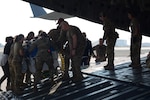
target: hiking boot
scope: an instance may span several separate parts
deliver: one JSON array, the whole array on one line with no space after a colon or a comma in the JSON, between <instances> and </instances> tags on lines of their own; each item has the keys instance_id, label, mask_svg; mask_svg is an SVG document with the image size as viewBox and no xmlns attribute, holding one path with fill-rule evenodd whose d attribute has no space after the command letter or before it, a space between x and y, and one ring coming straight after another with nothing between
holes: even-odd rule
<instances>
[{"instance_id":1,"label":"hiking boot","mask_svg":"<svg viewBox=\"0 0 150 100\"><path fill-rule=\"evenodd\" d=\"M104 69L107 70L114 70L114 65L110 66L111 65L108 65L104 66Z\"/></svg>"},{"instance_id":2,"label":"hiking boot","mask_svg":"<svg viewBox=\"0 0 150 100\"><path fill-rule=\"evenodd\" d=\"M73 76L72 82L79 82L83 80L85 78L83 77L76 77L74 78Z\"/></svg>"},{"instance_id":3,"label":"hiking boot","mask_svg":"<svg viewBox=\"0 0 150 100\"><path fill-rule=\"evenodd\" d=\"M38 90L37 86L34 86L33 91L35 92L39 91Z\"/></svg>"},{"instance_id":4,"label":"hiking boot","mask_svg":"<svg viewBox=\"0 0 150 100\"><path fill-rule=\"evenodd\" d=\"M130 64L129 67L132 67L134 65Z\"/></svg>"},{"instance_id":5,"label":"hiking boot","mask_svg":"<svg viewBox=\"0 0 150 100\"><path fill-rule=\"evenodd\" d=\"M27 86L28 88L28 84L26 83L22 83L20 86L20 88L24 90Z\"/></svg>"},{"instance_id":6,"label":"hiking boot","mask_svg":"<svg viewBox=\"0 0 150 100\"><path fill-rule=\"evenodd\" d=\"M136 66L132 66L132 69L141 69L143 68L139 65L134 65Z\"/></svg>"},{"instance_id":7,"label":"hiking boot","mask_svg":"<svg viewBox=\"0 0 150 100\"><path fill-rule=\"evenodd\" d=\"M24 92L20 90L22 89L18 89L13 92L17 95L20 95Z\"/></svg>"},{"instance_id":8,"label":"hiking boot","mask_svg":"<svg viewBox=\"0 0 150 100\"><path fill-rule=\"evenodd\" d=\"M6 90L9 91L7 90L12 90L11 86L6 86Z\"/></svg>"},{"instance_id":9,"label":"hiking boot","mask_svg":"<svg viewBox=\"0 0 150 100\"><path fill-rule=\"evenodd\" d=\"M132 67L134 69L141 69L141 67L142 69L141 64L130 64L129 67Z\"/></svg>"},{"instance_id":10,"label":"hiking boot","mask_svg":"<svg viewBox=\"0 0 150 100\"><path fill-rule=\"evenodd\" d=\"M60 79L62 79L62 81L66 81L70 80L70 77L64 76Z\"/></svg>"}]
</instances>

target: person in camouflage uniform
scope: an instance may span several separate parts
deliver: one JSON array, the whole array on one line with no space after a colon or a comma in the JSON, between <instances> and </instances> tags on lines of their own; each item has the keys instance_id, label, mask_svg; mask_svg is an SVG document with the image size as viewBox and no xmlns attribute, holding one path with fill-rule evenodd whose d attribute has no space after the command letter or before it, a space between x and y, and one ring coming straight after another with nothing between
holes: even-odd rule
<instances>
[{"instance_id":1,"label":"person in camouflage uniform","mask_svg":"<svg viewBox=\"0 0 150 100\"><path fill-rule=\"evenodd\" d=\"M131 27L131 42L130 49L131 63L129 66L133 68L141 68L140 60L141 46L142 36L140 32L140 25L135 15L136 15L134 11L130 10L128 12L128 17L131 21L130 25Z\"/></svg>"},{"instance_id":2,"label":"person in camouflage uniform","mask_svg":"<svg viewBox=\"0 0 150 100\"><path fill-rule=\"evenodd\" d=\"M62 61L61 64L62 62L61 66L62 64L61 69L63 71L63 75L62 79L64 80L68 80L69 78L69 74L68 74L70 63L70 53L69 46L66 34L68 32L65 30L61 30L61 24L60 26L61 22L65 21L64 20L63 18L59 18L57 24L58 24L57 29L59 29L60 30L60 34L58 35L60 35L57 41L56 40L56 44L57 44L60 55Z\"/></svg>"},{"instance_id":3,"label":"person in camouflage uniform","mask_svg":"<svg viewBox=\"0 0 150 100\"><path fill-rule=\"evenodd\" d=\"M12 70L11 68L12 72L13 76L14 74L14 80L12 80L13 82L13 86L14 84L13 89L16 94L20 94L22 92L21 88L23 81L22 83L23 78L22 73L22 68L21 70L22 66L22 59L24 54L22 44L24 39L24 35L21 34L17 36L16 39L15 43L13 45L13 49L12 47L13 51L12 49L13 53L11 54L13 54L11 63L12 65L11 64Z\"/></svg>"},{"instance_id":4,"label":"person in camouflage uniform","mask_svg":"<svg viewBox=\"0 0 150 100\"><path fill-rule=\"evenodd\" d=\"M74 82L79 81L81 81L83 79L83 75L82 75L80 67L83 53L84 53L85 48L86 44L86 40L82 34L79 28L78 27L69 25L66 21L62 21L64 22L61 22L60 26L62 31L65 31L67 39L70 53L69 56L71 60L71 63L73 75L73 80ZM70 69L68 68L64 69L66 70Z\"/></svg>"},{"instance_id":5,"label":"person in camouflage uniform","mask_svg":"<svg viewBox=\"0 0 150 100\"><path fill-rule=\"evenodd\" d=\"M106 13L103 12L102 14L101 12L100 19L101 20L103 21L103 27L104 33L103 40L106 40L107 47L106 50L107 48L106 52L107 50L108 63L105 67L104 65L105 70L114 70L114 48L116 41L118 37L118 35L116 31L115 33L115 28L113 24L110 20L106 14Z\"/></svg>"},{"instance_id":6,"label":"person in camouflage uniform","mask_svg":"<svg viewBox=\"0 0 150 100\"><path fill-rule=\"evenodd\" d=\"M51 29L48 33L49 38L52 40L55 46L54 48L57 50L58 50L57 41L60 36L60 29L58 28L56 29Z\"/></svg>"},{"instance_id":7,"label":"person in camouflage uniform","mask_svg":"<svg viewBox=\"0 0 150 100\"><path fill-rule=\"evenodd\" d=\"M53 65L53 61L50 48L51 47L51 43L45 32L41 32L39 36L41 36L34 42L32 43L34 44L31 44L29 51L30 52L36 48L38 49L35 59L36 63L35 62L36 69L34 83L34 90L37 91L37 84L41 79L42 75L41 77L41 73L43 66L44 62L45 63L47 64L49 68L50 78L51 82L53 82L53 73L54 69Z\"/></svg>"},{"instance_id":8,"label":"person in camouflage uniform","mask_svg":"<svg viewBox=\"0 0 150 100\"><path fill-rule=\"evenodd\" d=\"M99 44L93 47L93 51L96 50L96 55L93 56L97 59L95 61L96 63L99 62L106 61L106 48L107 46L103 44L103 39L101 37L99 40Z\"/></svg>"}]
</instances>

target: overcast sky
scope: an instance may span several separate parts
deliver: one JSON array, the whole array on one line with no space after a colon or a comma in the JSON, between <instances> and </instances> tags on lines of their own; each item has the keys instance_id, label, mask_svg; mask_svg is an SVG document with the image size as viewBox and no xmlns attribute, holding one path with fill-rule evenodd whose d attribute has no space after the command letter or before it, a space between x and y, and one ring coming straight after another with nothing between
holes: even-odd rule
<instances>
[{"instance_id":1,"label":"overcast sky","mask_svg":"<svg viewBox=\"0 0 150 100\"><path fill-rule=\"evenodd\" d=\"M1 0L0 3L0 10L1 14L0 19L0 43L5 44L5 37L8 36L14 36L20 34L24 34L25 36L31 31L33 31L37 36L37 32L40 30L43 30L47 32L51 29L56 28L56 21L54 20L46 20L38 18L30 18L34 16L33 15L29 4L23 1L19 0ZM82 32L86 32L87 33L87 37L93 42L96 41L103 36L103 34L102 25L91 22L75 17L74 18L64 19L69 22L69 24L77 26L81 29ZM130 42L130 33L125 31L117 30L117 31L119 34L120 39L123 39L128 40L128 45ZM143 42L150 42L148 37L144 37ZM47 10L45 10L48 12L51 12Z\"/></svg>"}]
</instances>

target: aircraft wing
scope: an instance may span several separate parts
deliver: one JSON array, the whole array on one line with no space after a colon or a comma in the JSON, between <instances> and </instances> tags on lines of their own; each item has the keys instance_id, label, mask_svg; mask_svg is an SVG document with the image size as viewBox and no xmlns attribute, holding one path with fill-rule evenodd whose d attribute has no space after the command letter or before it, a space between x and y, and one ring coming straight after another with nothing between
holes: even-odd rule
<instances>
[{"instance_id":1,"label":"aircraft wing","mask_svg":"<svg viewBox=\"0 0 150 100\"><path fill-rule=\"evenodd\" d=\"M58 20L60 17L65 19L68 18L74 17L63 13L55 12L53 12L45 15L40 16L40 18L51 20Z\"/></svg>"},{"instance_id":2,"label":"aircraft wing","mask_svg":"<svg viewBox=\"0 0 150 100\"><path fill-rule=\"evenodd\" d=\"M54 12L56 11L49 13L47 13L44 9L44 8L37 5L31 4L30 2L30 6L33 14L33 17L41 18L49 20L58 20L60 17L66 19L66 18L70 18L73 17L73 16L66 14L58 12Z\"/></svg>"}]
</instances>

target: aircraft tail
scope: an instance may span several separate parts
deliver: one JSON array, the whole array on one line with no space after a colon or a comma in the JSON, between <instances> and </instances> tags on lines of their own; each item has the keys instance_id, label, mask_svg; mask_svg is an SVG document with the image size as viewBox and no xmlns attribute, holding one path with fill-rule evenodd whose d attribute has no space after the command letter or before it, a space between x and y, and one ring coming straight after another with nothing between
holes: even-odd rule
<instances>
[{"instance_id":1,"label":"aircraft tail","mask_svg":"<svg viewBox=\"0 0 150 100\"><path fill-rule=\"evenodd\" d=\"M32 12L34 16L32 17L39 17L43 15L46 15L47 14L45 10L43 9L44 8L37 5L31 4L30 2L30 5Z\"/></svg>"},{"instance_id":2,"label":"aircraft tail","mask_svg":"<svg viewBox=\"0 0 150 100\"><path fill-rule=\"evenodd\" d=\"M74 17L72 16L67 14L56 12L47 13L43 8L44 7L41 7L37 5L31 4L30 2L30 6L34 16L33 17L41 18L49 20L58 20L60 18L65 18L63 19Z\"/></svg>"}]
</instances>

